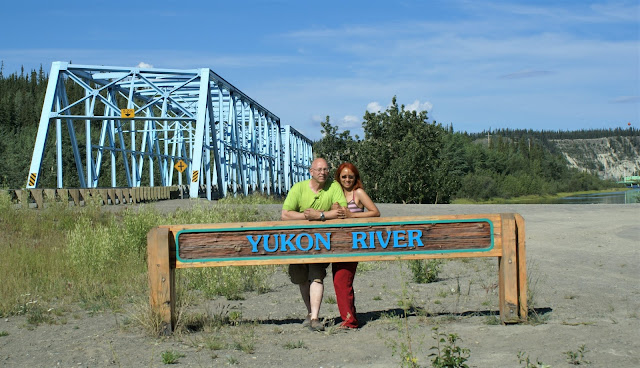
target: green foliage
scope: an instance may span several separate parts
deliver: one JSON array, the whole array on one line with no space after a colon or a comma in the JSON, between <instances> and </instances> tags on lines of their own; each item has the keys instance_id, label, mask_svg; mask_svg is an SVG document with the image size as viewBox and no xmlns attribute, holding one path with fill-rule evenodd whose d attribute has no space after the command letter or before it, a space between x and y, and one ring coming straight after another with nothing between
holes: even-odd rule
<instances>
[{"instance_id":1,"label":"green foliage","mask_svg":"<svg viewBox=\"0 0 640 368\"><path fill-rule=\"evenodd\" d=\"M182 357L185 357L185 354L173 351L168 350L161 353L162 360L164 364L176 364L178 363L178 359Z\"/></svg>"},{"instance_id":2,"label":"green foliage","mask_svg":"<svg viewBox=\"0 0 640 368\"><path fill-rule=\"evenodd\" d=\"M518 356L519 364L524 364L524 368L551 368L551 366L547 365L540 361L536 359L535 363L530 360L529 355L524 352L520 351L517 356Z\"/></svg>"},{"instance_id":3,"label":"green foliage","mask_svg":"<svg viewBox=\"0 0 640 368\"><path fill-rule=\"evenodd\" d=\"M75 228L69 232L67 239L68 243L66 249L67 255L72 264L79 273L88 277L94 277L98 275L103 275L108 269L112 269L119 262L128 255L123 246L124 242L123 233L111 230L111 226L104 226L97 224L93 224L88 218L80 217Z\"/></svg>"},{"instance_id":4,"label":"green foliage","mask_svg":"<svg viewBox=\"0 0 640 368\"><path fill-rule=\"evenodd\" d=\"M230 196L222 198L217 201L222 204L247 204L251 205L264 204L282 204L283 200L275 196L271 196L261 193L257 192L251 194L247 196L241 195L234 197Z\"/></svg>"},{"instance_id":5,"label":"green foliage","mask_svg":"<svg viewBox=\"0 0 640 368\"><path fill-rule=\"evenodd\" d=\"M417 283L421 284L434 282L438 280L438 278L441 266L443 264L443 260L437 259L431 260L408 260L409 267L412 273L412 280Z\"/></svg>"},{"instance_id":6,"label":"green foliage","mask_svg":"<svg viewBox=\"0 0 640 368\"><path fill-rule=\"evenodd\" d=\"M120 223L123 228L124 233L123 237L123 241L127 243L123 245L123 247L130 250L135 250L136 254L144 255L146 252L146 238L149 231L154 227L163 223L165 218L165 217L152 208L142 205L137 210L127 209L122 216L122 219Z\"/></svg>"},{"instance_id":7,"label":"green foliage","mask_svg":"<svg viewBox=\"0 0 640 368\"><path fill-rule=\"evenodd\" d=\"M257 291L262 293L269 290L268 277L276 271L275 266L247 266L245 267L226 267L204 268L194 268L181 271L178 275L179 280L185 283L187 288L192 289L196 289L202 291L206 297L213 297L219 295L225 296L228 300L241 300L243 291Z\"/></svg>"},{"instance_id":8,"label":"green foliage","mask_svg":"<svg viewBox=\"0 0 640 368\"><path fill-rule=\"evenodd\" d=\"M161 224L257 221L272 219L272 214L262 214L253 206L229 204L195 204L191 209L176 211L170 214L161 214L154 210L143 206L117 214L104 210L96 203L83 207L72 207L52 204L41 210L15 208L5 192L0 192L0 231L4 236L0 251L0 257L6 267L0 267L0 316L19 314L27 315L36 300L39 309L34 311L34 321L49 316L48 312L52 307L71 302L80 302L88 309L118 308L136 295L146 295L146 235L151 228ZM275 266L248 266L181 270L177 275L177 279L185 290L201 288L205 296L224 295L230 299L239 299L245 291L263 292L269 289L269 276L277 270ZM144 317L153 325L154 316Z\"/></svg>"},{"instance_id":9,"label":"green foliage","mask_svg":"<svg viewBox=\"0 0 640 368\"><path fill-rule=\"evenodd\" d=\"M289 350L301 348L306 348L304 341L300 340L299 340L296 342L291 341L284 344L284 348Z\"/></svg>"},{"instance_id":10,"label":"green foliage","mask_svg":"<svg viewBox=\"0 0 640 368\"><path fill-rule=\"evenodd\" d=\"M314 154L318 157L324 158L333 170L337 169L340 164L344 162L357 162L360 153L358 146L358 142L351 137L349 129L338 134L338 126L332 126L329 122L330 119L328 115L325 121L321 122L323 138L313 145Z\"/></svg>"},{"instance_id":11,"label":"green foliage","mask_svg":"<svg viewBox=\"0 0 640 368\"><path fill-rule=\"evenodd\" d=\"M239 360L236 358L232 356L227 356L227 361L228 365L235 365L239 364Z\"/></svg>"},{"instance_id":12,"label":"green foliage","mask_svg":"<svg viewBox=\"0 0 640 368\"><path fill-rule=\"evenodd\" d=\"M208 349L213 350L221 350L225 348L225 344L222 337L216 334L211 334L213 335L207 335L204 340L205 345Z\"/></svg>"},{"instance_id":13,"label":"green foliage","mask_svg":"<svg viewBox=\"0 0 640 368\"><path fill-rule=\"evenodd\" d=\"M385 343L391 348L393 356L399 355L400 359L400 366L408 368L418 368L419 366L417 356L412 347L412 338L409 327L407 316L407 310L406 306L403 310L403 319L393 318L398 324L398 340L390 340Z\"/></svg>"},{"instance_id":14,"label":"green foliage","mask_svg":"<svg viewBox=\"0 0 640 368\"><path fill-rule=\"evenodd\" d=\"M47 309L44 305L41 304L36 295L33 299L30 295L24 295L25 299L25 303L20 306L18 310L18 314L26 315L26 320L29 325L37 326L44 323L50 324L54 324L55 320L52 314L51 315L52 308Z\"/></svg>"},{"instance_id":15,"label":"green foliage","mask_svg":"<svg viewBox=\"0 0 640 368\"><path fill-rule=\"evenodd\" d=\"M517 131L503 130L487 134L454 133L452 127L445 129L440 125L428 121L426 112L417 113L398 106L394 97L391 105L385 112L373 113L366 112L362 123L365 134L364 140L354 140L347 131L341 132L329 123L329 118L322 123L324 137L314 144L314 151L318 156L327 158L333 168L345 161L352 161L360 170L365 188L374 201L394 203L449 203L452 199L465 198L475 201L485 201L495 197L508 198L532 195L550 195L560 192L607 189L617 184L599 179L596 175L569 168L565 159L548 140L552 134L548 132ZM627 142L639 142L637 129L619 130L596 131L598 136L617 134L630 137ZM627 144L616 148L616 152L628 152L631 156L637 149ZM610 137L609 141L613 147L618 144L616 139ZM590 131L583 132L578 137L591 135Z\"/></svg>"},{"instance_id":16,"label":"green foliage","mask_svg":"<svg viewBox=\"0 0 640 368\"><path fill-rule=\"evenodd\" d=\"M436 188L438 176L447 175L437 171L445 169L441 164L442 159L440 154L443 147L444 128L435 123L429 123L426 112L406 111L403 105L399 107L394 96L387 111L376 113L365 112L363 126L365 137L360 146L361 155L357 162L367 191L374 200L392 203L435 203L440 188Z\"/></svg>"},{"instance_id":17,"label":"green foliage","mask_svg":"<svg viewBox=\"0 0 640 368\"><path fill-rule=\"evenodd\" d=\"M253 326L241 326L241 328L232 331L235 335L233 338L233 342L232 347L236 350L242 351L248 354L254 353L255 349L255 342L256 338L255 333Z\"/></svg>"},{"instance_id":18,"label":"green foliage","mask_svg":"<svg viewBox=\"0 0 640 368\"><path fill-rule=\"evenodd\" d=\"M585 355L589 350L586 349L586 345L582 344L578 349L577 351L567 351L563 353L566 355L567 361L568 363L573 365L590 364L590 361L585 359Z\"/></svg>"},{"instance_id":19,"label":"green foliage","mask_svg":"<svg viewBox=\"0 0 640 368\"><path fill-rule=\"evenodd\" d=\"M2 138L0 142L0 182L6 183L11 188L23 187L26 183L28 167L28 160L31 156L35 140L35 134L43 103L47 85L47 79L41 66L39 72L34 70L25 74L23 69L19 75L15 73L7 76L0 75L0 134ZM46 167L50 167L52 157L45 157Z\"/></svg>"},{"instance_id":20,"label":"green foliage","mask_svg":"<svg viewBox=\"0 0 640 368\"><path fill-rule=\"evenodd\" d=\"M374 201L396 203L430 203L447 200L455 190L450 184L448 170L454 166L444 164L445 157L440 154L443 146L444 129L440 125L428 121L426 112L418 112L405 110L404 106L398 106L394 97L391 105L386 111L377 113L365 112L363 126L365 137L362 141L352 139L348 130L338 134L338 128L329 124L329 116L322 124L324 137L314 144L314 151L317 156L326 158L332 168L345 161L349 161L355 164L360 170L365 188Z\"/></svg>"},{"instance_id":21,"label":"green foliage","mask_svg":"<svg viewBox=\"0 0 640 368\"><path fill-rule=\"evenodd\" d=\"M469 368L465 363L468 359L470 355L470 350L466 348L462 348L458 346L458 342L461 341L457 334L446 334L438 331L438 327L433 327L433 336L438 343L430 349L435 351L428 356L432 356L432 367L439 368Z\"/></svg>"}]
</instances>

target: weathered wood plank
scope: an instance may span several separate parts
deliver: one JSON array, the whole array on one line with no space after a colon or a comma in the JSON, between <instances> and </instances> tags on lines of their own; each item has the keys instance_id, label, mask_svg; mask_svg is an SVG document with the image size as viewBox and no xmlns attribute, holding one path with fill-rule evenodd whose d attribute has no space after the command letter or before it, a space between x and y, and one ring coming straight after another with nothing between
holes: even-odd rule
<instances>
[{"instance_id":1,"label":"weathered wood plank","mask_svg":"<svg viewBox=\"0 0 640 368\"><path fill-rule=\"evenodd\" d=\"M519 214L515 214L516 225L517 229L517 257L518 279L518 286L519 304L520 308L519 315L522 321L526 321L528 318L528 305L527 294L528 296L527 284L528 280L527 275L526 259L525 236L525 227L524 218Z\"/></svg>"},{"instance_id":2,"label":"weathered wood plank","mask_svg":"<svg viewBox=\"0 0 640 368\"><path fill-rule=\"evenodd\" d=\"M29 209L29 191L27 190L16 189L15 192L17 199L18 204L23 208Z\"/></svg>"},{"instance_id":3,"label":"weathered wood plank","mask_svg":"<svg viewBox=\"0 0 640 368\"><path fill-rule=\"evenodd\" d=\"M29 189L31 195L36 203L38 209L42 209L44 207L43 190L41 189Z\"/></svg>"},{"instance_id":4,"label":"weathered wood plank","mask_svg":"<svg viewBox=\"0 0 640 368\"><path fill-rule=\"evenodd\" d=\"M89 189L86 189L82 188L84 189L79 189L80 194L83 202L84 202L84 205L87 205L90 198L90 193Z\"/></svg>"},{"instance_id":5,"label":"weathered wood plank","mask_svg":"<svg viewBox=\"0 0 640 368\"><path fill-rule=\"evenodd\" d=\"M119 205L121 205L124 203L124 199L123 190L122 188L116 188L115 190L115 194Z\"/></svg>"},{"instance_id":6,"label":"weathered wood plank","mask_svg":"<svg viewBox=\"0 0 640 368\"><path fill-rule=\"evenodd\" d=\"M312 255L359 254L389 252L437 251L442 252L469 250L492 249L491 223L487 222L461 222L459 223L445 223L372 225L351 227L327 227L312 229L282 229L252 230L225 232L184 232L178 235L178 255L181 260L275 256Z\"/></svg>"},{"instance_id":7,"label":"weathered wood plank","mask_svg":"<svg viewBox=\"0 0 640 368\"><path fill-rule=\"evenodd\" d=\"M105 203L107 204L116 205L116 196L115 189L111 188L107 189L107 196L110 203ZM108 202L107 200L106 202Z\"/></svg>"},{"instance_id":8,"label":"weathered wood plank","mask_svg":"<svg viewBox=\"0 0 640 368\"><path fill-rule=\"evenodd\" d=\"M46 201L48 201L52 202L56 201L56 189L44 189L44 197Z\"/></svg>"},{"instance_id":9,"label":"weathered wood plank","mask_svg":"<svg viewBox=\"0 0 640 368\"><path fill-rule=\"evenodd\" d=\"M122 189L123 203L131 204L131 196L130 194L131 190L130 188L124 188Z\"/></svg>"},{"instance_id":10,"label":"weathered wood plank","mask_svg":"<svg viewBox=\"0 0 640 368\"><path fill-rule=\"evenodd\" d=\"M169 233L167 229L161 228L154 228L148 233L147 240L148 245L147 250L148 274L150 293L150 302L153 312L157 314L162 322L161 331L163 335L170 335L175 324L175 268L170 266L170 250Z\"/></svg>"},{"instance_id":11,"label":"weathered wood plank","mask_svg":"<svg viewBox=\"0 0 640 368\"><path fill-rule=\"evenodd\" d=\"M77 189L69 189L69 195L70 195L75 206L79 206L80 204L80 191Z\"/></svg>"},{"instance_id":12,"label":"weathered wood plank","mask_svg":"<svg viewBox=\"0 0 640 368\"><path fill-rule=\"evenodd\" d=\"M62 188L56 190L57 195L60 200L61 201L65 204L68 205L69 199L69 190L67 189L62 189Z\"/></svg>"},{"instance_id":13,"label":"weathered wood plank","mask_svg":"<svg viewBox=\"0 0 640 368\"><path fill-rule=\"evenodd\" d=\"M500 312L502 323L510 323L519 322L518 271L516 240L516 226L513 214L505 214L503 220L502 226L503 230L503 244L502 255L499 259L499 276Z\"/></svg>"}]
</instances>

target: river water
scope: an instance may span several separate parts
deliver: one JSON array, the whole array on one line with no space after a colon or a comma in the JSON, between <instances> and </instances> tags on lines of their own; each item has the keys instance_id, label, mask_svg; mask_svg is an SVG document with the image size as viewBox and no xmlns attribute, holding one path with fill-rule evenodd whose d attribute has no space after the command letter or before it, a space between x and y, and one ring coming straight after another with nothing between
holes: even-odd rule
<instances>
[{"instance_id":1,"label":"river water","mask_svg":"<svg viewBox=\"0 0 640 368\"><path fill-rule=\"evenodd\" d=\"M634 189L616 192L582 194L560 198L556 198L545 201L544 200L538 203L576 204L633 204L640 203L640 189Z\"/></svg>"}]
</instances>

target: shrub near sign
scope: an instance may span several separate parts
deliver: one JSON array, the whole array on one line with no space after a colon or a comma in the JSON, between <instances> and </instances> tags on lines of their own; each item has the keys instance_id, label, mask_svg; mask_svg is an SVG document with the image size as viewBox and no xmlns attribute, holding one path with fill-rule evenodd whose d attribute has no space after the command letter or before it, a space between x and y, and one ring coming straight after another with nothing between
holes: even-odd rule
<instances>
[{"instance_id":1,"label":"shrub near sign","mask_svg":"<svg viewBox=\"0 0 640 368\"><path fill-rule=\"evenodd\" d=\"M175 270L179 268L309 263L354 262L389 260L474 257L497 257L499 266L500 315L504 323L527 320L526 289L526 268L524 238L524 221L519 214L499 214L397 217L335 220L323 222L300 221L182 225L159 226L148 233L148 263L151 307L162 317L164 333L170 334L175 324Z\"/></svg>"}]
</instances>

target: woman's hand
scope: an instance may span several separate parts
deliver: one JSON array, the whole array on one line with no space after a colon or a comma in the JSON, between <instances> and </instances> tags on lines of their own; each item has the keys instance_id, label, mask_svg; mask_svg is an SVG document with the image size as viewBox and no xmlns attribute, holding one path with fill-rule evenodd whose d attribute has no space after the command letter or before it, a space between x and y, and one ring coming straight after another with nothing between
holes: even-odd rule
<instances>
[{"instance_id":1,"label":"woman's hand","mask_svg":"<svg viewBox=\"0 0 640 368\"><path fill-rule=\"evenodd\" d=\"M342 207L339 205L340 204L336 202L332 204L331 211L336 211L337 218L342 219L346 218L347 217L349 212L346 208L347 207Z\"/></svg>"}]
</instances>

